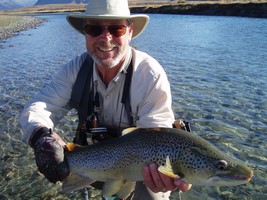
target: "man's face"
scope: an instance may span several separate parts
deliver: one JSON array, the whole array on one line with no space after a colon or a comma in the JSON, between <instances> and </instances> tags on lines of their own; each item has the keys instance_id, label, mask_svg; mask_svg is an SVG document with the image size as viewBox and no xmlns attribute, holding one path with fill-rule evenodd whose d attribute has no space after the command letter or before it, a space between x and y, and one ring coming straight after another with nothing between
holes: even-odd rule
<instances>
[{"instance_id":1,"label":"man's face","mask_svg":"<svg viewBox=\"0 0 267 200\"><path fill-rule=\"evenodd\" d=\"M86 46L89 53L92 57L96 63L98 65L106 68L110 68L114 67L123 62L124 59L131 40L133 29L132 24L129 25L129 22L125 19L121 20L85 20L85 28Z\"/></svg>"}]
</instances>

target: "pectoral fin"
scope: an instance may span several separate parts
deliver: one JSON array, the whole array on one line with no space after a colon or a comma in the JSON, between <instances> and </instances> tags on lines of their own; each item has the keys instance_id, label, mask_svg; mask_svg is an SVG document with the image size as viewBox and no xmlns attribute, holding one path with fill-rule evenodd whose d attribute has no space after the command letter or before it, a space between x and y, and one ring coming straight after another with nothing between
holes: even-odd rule
<instances>
[{"instance_id":1,"label":"pectoral fin","mask_svg":"<svg viewBox=\"0 0 267 200\"><path fill-rule=\"evenodd\" d=\"M74 143L68 143L64 146L66 147L64 148L66 152L75 151L73 150L81 148L83 147L79 145Z\"/></svg>"},{"instance_id":2,"label":"pectoral fin","mask_svg":"<svg viewBox=\"0 0 267 200\"><path fill-rule=\"evenodd\" d=\"M167 156L166 159L165 165L160 165L162 166L158 167L158 171L159 171L163 174L172 178L175 178L180 177L178 175L174 174L171 164L169 156Z\"/></svg>"},{"instance_id":3,"label":"pectoral fin","mask_svg":"<svg viewBox=\"0 0 267 200\"><path fill-rule=\"evenodd\" d=\"M84 177L77 175L71 175L67 177L67 178L63 183L62 188L63 192L67 192L66 193L75 191L81 189L85 187L88 187L92 182L93 184L94 180L92 180L86 177Z\"/></svg>"},{"instance_id":4,"label":"pectoral fin","mask_svg":"<svg viewBox=\"0 0 267 200\"><path fill-rule=\"evenodd\" d=\"M158 168L158 172L159 171L165 175L170 177L173 178L179 178L180 176L176 174L174 174L171 164L169 156L167 156L166 159L166 163L163 167L163 165ZM182 181L188 184L188 191L192 186L192 184L187 183L187 181L183 179L182 180Z\"/></svg>"}]
</instances>

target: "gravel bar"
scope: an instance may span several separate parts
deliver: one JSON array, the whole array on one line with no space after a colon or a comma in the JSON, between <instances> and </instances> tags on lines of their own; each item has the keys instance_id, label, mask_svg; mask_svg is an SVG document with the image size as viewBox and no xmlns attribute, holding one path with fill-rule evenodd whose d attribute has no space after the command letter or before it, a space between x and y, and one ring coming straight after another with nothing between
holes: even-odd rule
<instances>
[{"instance_id":1,"label":"gravel bar","mask_svg":"<svg viewBox=\"0 0 267 200\"><path fill-rule=\"evenodd\" d=\"M0 40L8 38L18 34L21 31L37 27L40 24L45 21L46 21L46 19L29 16L17 16L1 15L0 18Z\"/></svg>"}]
</instances>

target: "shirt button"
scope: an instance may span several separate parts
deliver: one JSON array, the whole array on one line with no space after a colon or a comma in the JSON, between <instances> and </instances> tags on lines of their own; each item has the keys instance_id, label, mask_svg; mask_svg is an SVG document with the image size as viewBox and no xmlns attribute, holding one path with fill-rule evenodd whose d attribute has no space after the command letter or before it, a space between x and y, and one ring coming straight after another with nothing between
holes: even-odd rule
<instances>
[{"instance_id":1,"label":"shirt button","mask_svg":"<svg viewBox=\"0 0 267 200\"><path fill-rule=\"evenodd\" d=\"M105 114L105 118L109 118L111 116L109 114Z\"/></svg>"},{"instance_id":2,"label":"shirt button","mask_svg":"<svg viewBox=\"0 0 267 200\"><path fill-rule=\"evenodd\" d=\"M110 96L108 95L106 95L106 99L109 99Z\"/></svg>"}]
</instances>

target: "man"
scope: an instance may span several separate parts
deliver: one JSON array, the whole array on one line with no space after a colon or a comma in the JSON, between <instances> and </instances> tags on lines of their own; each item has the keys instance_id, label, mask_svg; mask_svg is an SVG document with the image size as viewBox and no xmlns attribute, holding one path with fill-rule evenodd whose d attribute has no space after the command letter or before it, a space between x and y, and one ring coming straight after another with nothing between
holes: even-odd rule
<instances>
[{"instance_id":1,"label":"man","mask_svg":"<svg viewBox=\"0 0 267 200\"><path fill-rule=\"evenodd\" d=\"M71 109L69 102L72 95L72 90L81 67L89 55L93 59L92 73L92 82L94 93L94 97L98 105L94 105L94 113L87 113L94 116L85 123L91 123L91 120L97 120L97 124L106 127L128 127L131 125L125 105L121 103L127 73L129 73L128 68L132 67L131 83L129 89L129 99L131 110L131 118L134 126L146 128L149 127L171 127L174 120L174 116L171 107L171 97L170 86L166 75L163 69L157 61L145 53L136 50L130 47L130 43L131 39L136 37L143 32L149 20L148 15L130 15L127 0L120 0L119 3L115 0L89 0L87 8L84 14L71 15L67 17L68 22L77 30L81 33L85 35L87 51L89 52L78 56L64 66L58 73L49 85L37 94L28 102L23 111L20 118L20 124L24 134L24 141L30 145L34 150L36 158L36 163L40 172L44 174L47 179L52 182L62 181L69 175L69 171L64 159L63 149L65 142L55 133L51 131L60 119ZM151 163L150 165L143 167L144 183L137 183L136 188L133 195L133 199L169 199L169 192L178 188L184 191L188 190L188 185L177 179L173 179L158 172L156 164Z\"/></svg>"}]
</instances>

